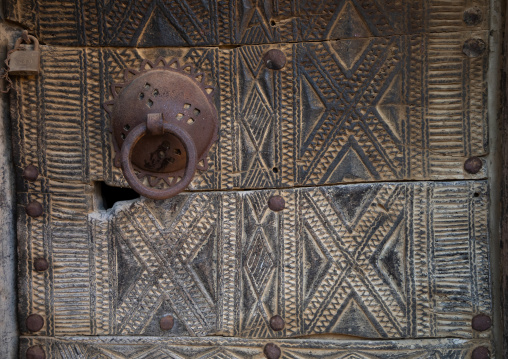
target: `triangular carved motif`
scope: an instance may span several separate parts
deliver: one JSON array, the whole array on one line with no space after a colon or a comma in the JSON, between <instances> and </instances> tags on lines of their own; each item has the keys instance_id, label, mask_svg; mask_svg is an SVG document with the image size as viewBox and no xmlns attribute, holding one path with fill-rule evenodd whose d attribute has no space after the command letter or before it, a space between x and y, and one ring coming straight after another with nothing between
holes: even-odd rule
<instances>
[{"instance_id":1,"label":"triangular carved motif","mask_svg":"<svg viewBox=\"0 0 508 359\"><path fill-rule=\"evenodd\" d=\"M127 244L120 240L117 243L117 264L118 286L118 302L122 303L126 295L128 295L130 287L136 282L143 271L143 266L137 261L136 256L132 253Z\"/></svg>"},{"instance_id":2,"label":"triangular carved motif","mask_svg":"<svg viewBox=\"0 0 508 359\"><path fill-rule=\"evenodd\" d=\"M370 172L365 165L361 158L358 154L353 147L350 147L346 154L344 155L342 159L337 165L330 179L335 182L352 181L361 179L362 180L371 180L372 176Z\"/></svg>"},{"instance_id":3,"label":"triangular carved motif","mask_svg":"<svg viewBox=\"0 0 508 359\"><path fill-rule=\"evenodd\" d=\"M365 21L351 1L347 1L346 3L336 18L334 23L330 30L328 38L334 39L357 38L362 37L364 38L372 36L372 34L367 26Z\"/></svg>"},{"instance_id":4,"label":"triangular carved motif","mask_svg":"<svg viewBox=\"0 0 508 359\"><path fill-rule=\"evenodd\" d=\"M377 338L381 337L381 335L375 327L375 324L369 319L369 315L366 308L355 299L355 295L351 294L347 300L343 309L332 328L331 332L344 334L357 335L364 337Z\"/></svg>"},{"instance_id":5,"label":"triangular carved motif","mask_svg":"<svg viewBox=\"0 0 508 359\"><path fill-rule=\"evenodd\" d=\"M367 210L371 203L377 192L376 187L369 185L360 185L352 187L337 187L328 193L332 199L333 206L340 216L348 225L352 225L358 221L359 217Z\"/></svg>"},{"instance_id":6,"label":"triangular carved motif","mask_svg":"<svg viewBox=\"0 0 508 359\"><path fill-rule=\"evenodd\" d=\"M406 269L406 246L405 237L402 231L403 225L401 223L393 232L388 240L384 245L378 258L378 266L388 280L398 292L405 293Z\"/></svg>"},{"instance_id":7,"label":"triangular carved motif","mask_svg":"<svg viewBox=\"0 0 508 359\"><path fill-rule=\"evenodd\" d=\"M165 13L158 6L154 6L152 11L141 32L137 40L136 46L146 47L147 46L165 46L163 45L172 46L185 46L189 45L188 43L167 17ZM156 38L156 44L154 42Z\"/></svg>"},{"instance_id":8,"label":"triangular carved motif","mask_svg":"<svg viewBox=\"0 0 508 359\"><path fill-rule=\"evenodd\" d=\"M402 123L405 107L402 96L402 75L399 73L394 77L385 93L382 96L376 107L383 120L388 126L396 137L400 139L401 137L401 131Z\"/></svg>"},{"instance_id":9,"label":"triangular carved motif","mask_svg":"<svg viewBox=\"0 0 508 359\"><path fill-rule=\"evenodd\" d=\"M309 81L306 76L301 76L302 100L302 119L301 123L302 129L302 140L306 143L310 137L315 135L314 129L320 125L321 121L319 121L326 109L326 105L321 98L316 90Z\"/></svg>"},{"instance_id":10,"label":"triangular carved motif","mask_svg":"<svg viewBox=\"0 0 508 359\"><path fill-rule=\"evenodd\" d=\"M213 300L216 301L216 277L215 268L213 260L214 247L215 245L214 239L218 237L214 227L214 230L211 230L208 237L204 242L204 243L199 249L197 253L192 260L191 265L199 280Z\"/></svg>"},{"instance_id":11,"label":"triangular carved motif","mask_svg":"<svg viewBox=\"0 0 508 359\"><path fill-rule=\"evenodd\" d=\"M323 280L331 265L326 253L324 253L322 247L314 237L309 228L305 227L301 234L304 245L304 291L305 295L304 296L306 303L313 297L315 292Z\"/></svg>"},{"instance_id":12,"label":"triangular carved motif","mask_svg":"<svg viewBox=\"0 0 508 359\"><path fill-rule=\"evenodd\" d=\"M366 51L372 41L368 38L361 38L363 39L343 40L331 42L331 48L336 54L338 59L343 67L347 70L353 70L360 61L364 52Z\"/></svg>"}]
</instances>

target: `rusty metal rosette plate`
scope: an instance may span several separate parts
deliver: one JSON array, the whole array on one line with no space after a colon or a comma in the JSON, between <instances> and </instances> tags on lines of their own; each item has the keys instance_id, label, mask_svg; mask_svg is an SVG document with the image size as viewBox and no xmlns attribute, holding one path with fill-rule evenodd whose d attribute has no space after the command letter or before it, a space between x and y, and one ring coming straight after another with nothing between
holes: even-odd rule
<instances>
[{"instance_id":1,"label":"rusty metal rosette plate","mask_svg":"<svg viewBox=\"0 0 508 359\"><path fill-rule=\"evenodd\" d=\"M124 69L124 82L111 85L112 100L105 103L104 107L110 116L112 137L115 154L114 164L122 169L124 176L131 187L143 196L155 199L163 199L171 197L184 190L191 181L196 170L206 171L208 167L208 151L218 136L218 114L212 99L214 88L205 84L205 75L189 64L181 65L175 59L168 62L159 57L155 62L144 60L139 69Z\"/></svg>"}]
</instances>

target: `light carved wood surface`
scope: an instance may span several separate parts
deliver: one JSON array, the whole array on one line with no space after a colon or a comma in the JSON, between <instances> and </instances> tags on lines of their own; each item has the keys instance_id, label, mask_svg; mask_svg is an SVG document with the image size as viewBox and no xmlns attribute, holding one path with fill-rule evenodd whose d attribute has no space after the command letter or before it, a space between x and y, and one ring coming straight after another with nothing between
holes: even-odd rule
<instances>
[{"instance_id":1,"label":"light carved wood surface","mask_svg":"<svg viewBox=\"0 0 508 359\"><path fill-rule=\"evenodd\" d=\"M489 191L487 162L476 175L464 171L465 159L488 154L487 89L488 49L471 58L464 49L465 41L476 38L488 43L488 2L450 0L366 1L281 1L254 3L247 1L64 1L10 0L6 2L7 18L27 26L42 42L40 75L16 79L11 105L14 150L18 187L19 316L22 334L20 354L29 346L43 345L48 358L87 357L206 357L259 358L267 341L277 342L285 358L333 357L338 358L446 357L469 358L474 347L491 345L492 331L473 331L470 320L477 314L493 315L490 278L488 217ZM191 64L206 74L206 81L215 86L214 99L220 115L219 141L212 147L208 171L197 174L188 192L166 201L137 200L121 203L106 212L101 206L96 182L104 181L113 186L127 186L119 169L113 166L109 119L102 105L111 99L110 84L121 82L124 68L138 68L144 58L154 60L160 56ZM280 49L288 59L281 71L267 70L261 59L268 49ZM312 334L342 334L369 338L374 341L293 339ZM28 332L24 320L30 314L42 315L45 326L36 333ZM480 21L468 27L463 21L464 11L474 5L484 14ZM287 207L279 213L268 209L267 202L271 195L282 195ZM25 206L34 199L42 204L43 215L35 219L26 215ZM38 166L41 176L34 182L25 181L20 174L29 165ZM169 313L176 321L171 331L161 331L158 320ZM286 327L277 333L268 324L272 315L281 315ZM47 258L50 268L43 273L32 270L36 258Z\"/></svg>"},{"instance_id":2,"label":"light carved wood surface","mask_svg":"<svg viewBox=\"0 0 508 359\"><path fill-rule=\"evenodd\" d=\"M43 315L47 324L40 335L218 335L270 338L299 336L308 334L339 333L373 338L488 337L490 332L480 333L470 329L473 315L491 312L487 219L487 182L470 182L367 184L274 191L188 193L166 201L137 200L120 204L109 211L91 212L93 189L86 185L71 185L54 182L46 195L27 194L22 199L41 201L47 213L41 218L20 217L21 316L37 313ZM33 259L50 252L52 266L47 273L32 272ZM279 213L268 209L268 199L277 193L286 200L286 208ZM167 313L175 317L175 326L169 334L160 330L158 320ZM285 322L285 329L277 333L270 328L269 321L273 315L281 315Z\"/></svg>"},{"instance_id":3,"label":"light carved wood surface","mask_svg":"<svg viewBox=\"0 0 508 359\"><path fill-rule=\"evenodd\" d=\"M112 98L109 86L122 80L125 68L138 69L143 59L178 58L181 64L190 63L205 73L209 83L215 86L215 103L220 115L219 141L211 148L208 171L197 175L191 185L194 190L271 188L372 181L482 178L486 177L486 163L477 175L465 173L463 166L468 157L485 155L487 150L486 79L487 53L474 59L463 54L463 42L472 37L486 38L487 32L439 34L402 36L287 45L244 46L233 50L202 48L113 49L42 47L41 74L36 78L23 78L17 81L12 110L21 146L19 161L22 165L37 164L44 176L56 180L88 182L101 179L113 185L127 186L120 170L113 165L109 119L102 105ZM281 49L287 57L287 66L280 71L269 70L263 65L262 54L274 47Z\"/></svg>"}]
</instances>

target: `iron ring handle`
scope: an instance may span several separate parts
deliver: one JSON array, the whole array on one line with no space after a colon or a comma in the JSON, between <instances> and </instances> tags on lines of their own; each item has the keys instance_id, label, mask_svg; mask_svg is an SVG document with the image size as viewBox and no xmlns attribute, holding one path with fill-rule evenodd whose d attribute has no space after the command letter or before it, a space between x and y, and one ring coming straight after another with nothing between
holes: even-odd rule
<instances>
[{"instance_id":1,"label":"iron ring handle","mask_svg":"<svg viewBox=\"0 0 508 359\"><path fill-rule=\"evenodd\" d=\"M165 189L147 188L135 174L132 163L130 159L135 146L147 133L147 127L146 123L141 123L130 131L123 144L121 151L121 165L124 176L129 184L135 191L144 196L153 199L166 199L174 196L183 191L191 181L196 170L197 164L197 151L193 141L186 131L170 123L163 123L163 132L172 134L180 140L184 147L187 153L187 163L185 169L183 178L173 186Z\"/></svg>"}]
</instances>

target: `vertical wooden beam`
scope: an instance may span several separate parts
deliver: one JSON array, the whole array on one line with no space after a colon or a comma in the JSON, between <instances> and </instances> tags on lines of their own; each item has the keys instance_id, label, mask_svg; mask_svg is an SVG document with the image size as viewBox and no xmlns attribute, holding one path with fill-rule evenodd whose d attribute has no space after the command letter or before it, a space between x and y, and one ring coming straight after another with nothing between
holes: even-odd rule
<instances>
[{"instance_id":1,"label":"vertical wooden beam","mask_svg":"<svg viewBox=\"0 0 508 359\"><path fill-rule=\"evenodd\" d=\"M17 358L18 337L16 311L16 248L15 225L15 208L14 171L11 152L10 117L8 95L0 93L0 358L12 359ZM21 32L20 28L15 28L4 22L0 22L0 68L2 68L8 51ZM4 89L6 84L1 80L0 89ZM1 5L0 7L0 18L1 16Z\"/></svg>"},{"instance_id":2,"label":"vertical wooden beam","mask_svg":"<svg viewBox=\"0 0 508 359\"><path fill-rule=\"evenodd\" d=\"M502 169L501 174L502 178L501 189L502 198L501 203L501 244L501 267L502 272L501 295L503 318L503 353L498 357L508 358L508 86L508 22L506 18L506 4L504 10L504 31L502 52L501 89L502 111L500 128L502 132L501 138L502 144ZM492 268L493 271L498 268Z\"/></svg>"}]
</instances>

